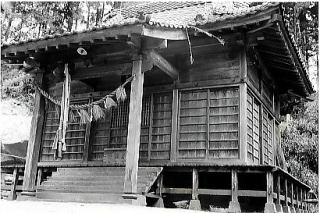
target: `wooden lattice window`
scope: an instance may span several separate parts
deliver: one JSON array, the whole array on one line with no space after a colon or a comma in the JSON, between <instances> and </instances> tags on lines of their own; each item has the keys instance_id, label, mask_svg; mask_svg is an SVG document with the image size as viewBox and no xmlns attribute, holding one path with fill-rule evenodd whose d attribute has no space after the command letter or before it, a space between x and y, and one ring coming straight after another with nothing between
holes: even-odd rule
<instances>
[{"instance_id":1,"label":"wooden lattice window","mask_svg":"<svg viewBox=\"0 0 320 213\"><path fill-rule=\"evenodd\" d=\"M260 105L256 99L249 93L248 92L247 107L247 146L248 160L257 164L261 163L260 162L260 144L259 140L260 134Z\"/></svg>"},{"instance_id":2,"label":"wooden lattice window","mask_svg":"<svg viewBox=\"0 0 320 213\"><path fill-rule=\"evenodd\" d=\"M151 134L150 132L151 140L150 155L150 159L155 160L169 160L170 158L171 133L172 113L172 93L157 93L153 94L152 101L152 117Z\"/></svg>"},{"instance_id":3,"label":"wooden lattice window","mask_svg":"<svg viewBox=\"0 0 320 213\"><path fill-rule=\"evenodd\" d=\"M184 91L180 92L179 128L178 154L178 158L238 158L239 154L239 134L239 92L238 88L216 88L214 89Z\"/></svg>"},{"instance_id":4,"label":"wooden lattice window","mask_svg":"<svg viewBox=\"0 0 320 213\"><path fill-rule=\"evenodd\" d=\"M52 146L56 132L58 128L59 124L60 112L60 108L52 103L51 102L47 102L43 132L42 137L42 144L40 161L54 161L54 150L52 150ZM84 148L85 140L86 124L80 124L80 117L75 113L74 121L69 120L67 128L66 137L66 144L67 150L63 153L62 160L82 160ZM84 100L74 100L70 101L70 104L83 104L88 103L88 99ZM70 119L70 113L69 116Z\"/></svg>"},{"instance_id":5,"label":"wooden lattice window","mask_svg":"<svg viewBox=\"0 0 320 213\"><path fill-rule=\"evenodd\" d=\"M271 115L264 109L263 112L263 120L262 124L263 128L262 127L263 133L263 139L262 137L263 145L263 160L264 164L268 164L272 165L273 163L273 119Z\"/></svg>"}]
</instances>

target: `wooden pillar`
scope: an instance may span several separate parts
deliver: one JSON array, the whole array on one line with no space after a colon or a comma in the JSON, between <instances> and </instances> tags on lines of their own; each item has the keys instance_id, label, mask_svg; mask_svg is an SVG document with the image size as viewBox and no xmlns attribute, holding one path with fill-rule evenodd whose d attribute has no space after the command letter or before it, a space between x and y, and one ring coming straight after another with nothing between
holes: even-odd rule
<instances>
[{"instance_id":1,"label":"wooden pillar","mask_svg":"<svg viewBox=\"0 0 320 213\"><path fill-rule=\"evenodd\" d=\"M277 195L276 208L277 212L283 212L282 206L281 203L281 178L280 174L278 174L277 179Z\"/></svg>"},{"instance_id":2,"label":"wooden pillar","mask_svg":"<svg viewBox=\"0 0 320 213\"><path fill-rule=\"evenodd\" d=\"M291 213L290 208L288 204L288 182L286 178L285 179L285 184L284 182L285 190L285 204L283 208L283 212L290 213Z\"/></svg>"},{"instance_id":3,"label":"wooden pillar","mask_svg":"<svg viewBox=\"0 0 320 213\"><path fill-rule=\"evenodd\" d=\"M304 201L304 212L308 212L308 205L306 201ZM305 189L303 189L303 199L306 200L307 200L307 193Z\"/></svg>"},{"instance_id":4,"label":"wooden pillar","mask_svg":"<svg viewBox=\"0 0 320 213\"><path fill-rule=\"evenodd\" d=\"M238 198L238 175L237 171L233 169L232 171L231 169L231 188L232 186L231 193L231 202L230 200L229 205L228 212L237 212L237 213L241 212L240 203L239 205Z\"/></svg>"},{"instance_id":5,"label":"wooden pillar","mask_svg":"<svg viewBox=\"0 0 320 213\"><path fill-rule=\"evenodd\" d=\"M137 199L137 180L138 170L139 150L140 142L141 120L142 102L143 92L144 74L142 71L142 56L138 55L137 57L133 59L132 74L135 76L131 83L130 101L129 108L129 116L128 131L127 140L126 159L124 187L124 193L123 197L126 199Z\"/></svg>"},{"instance_id":6,"label":"wooden pillar","mask_svg":"<svg viewBox=\"0 0 320 213\"><path fill-rule=\"evenodd\" d=\"M296 213L300 213L300 207L301 201L300 203L301 199L299 199L300 195L299 190L300 192L300 188L298 185L296 188Z\"/></svg>"},{"instance_id":7,"label":"wooden pillar","mask_svg":"<svg viewBox=\"0 0 320 213\"><path fill-rule=\"evenodd\" d=\"M19 173L18 170L20 170L16 167L15 169L14 167L13 176L10 192L8 198L8 200L15 200L17 197L16 192L16 188L19 177Z\"/></svg>"},{"instance_id":8,"label":"wooden pillar","mask_svg":"<svg viewBox=\"0 0 320 213\"><path fill-rule=\"evenodd\" d=\"M178 89L174 89L173 92L172 112L172 122L171 141L171 146L170 159L173 163L174 162L176 161L177 153L177 136L178 124L179 98L179 94Z\"/></svg>"},{"instance_id":9,"label":"wooden pillar","mask_svg":"<svg viewBox=\"0 0 320 213\"><path fill-rule=\"evenodd\" d=\"M33 114L28 144L26 160L25 166L23 186L23 193L21 194L28 195L35 195L35 188L37 172L37 165L39 157L39 153L41 142L43 124L44 120L45 102L43 97L37 89L35 92L35 98ZM35 82L41 86L43 78L43 73L37 73L35 77Z\"/></svg>"},{"instance_id":10,"label":"wooden pillar","mask_svg":"<svg viewBox=\"0 0 320 213\"><path fill-rule=\"evenodd\" d=\"M247 110L247 82L246 84L247 78L247 57L245 47L243 47L243 48L240 55L240 82L241 80L240 89L240 117L239 122L240 128L239 136L240 150L240 159L245 162L247 162Z\"/></svg>"},{"instance_id":11,"label":"wooden pillar","mask_svg":"<svg viewBox=\"0 0 320 213\"><path fill-rule=\"evenodd\" d=\"M267 189L266 188L267 196L267 201L265 205L264 212L265 213L275 213L276 211L276 207L273 201L273 173L271 171L267 171L266 175L266 179L267 185L266 183Z\"/></svg>"},{"instance_id":12,"label":"wooden pillar","mask_svg":"<svg viewBox=\"0 0 320 213\"><path fill-rule=\"evenodd\" d=\"M292 181L290 185L291 187L291 192L290 196L291 200L291 213L296 213L294 205L294 185Z\"/></svg>"},{"instance_id":13,"label":"wooden pillar","mask_svg":"<svg viewBox=\"0 0 320 213\"><path fill-rule=\"evenodd\" d=\"M40 186L41 185L42 173L43 168L40 167L38 170L37 179L37 184L35 185Z\"/></svg>"},{"instance_id":14,"label":"wooden pillar","mask_svg":"<svg viewBox=\"0 0 320 213\"><path fill-rule=\"evenodd\" d=\"M198 198L198 189L199 183L198 172L196 168L193 168L192 173L192 201L191 199L189 209L196 210L201 210L201 206L200 201Z\"/></svg>"}]
</instances>

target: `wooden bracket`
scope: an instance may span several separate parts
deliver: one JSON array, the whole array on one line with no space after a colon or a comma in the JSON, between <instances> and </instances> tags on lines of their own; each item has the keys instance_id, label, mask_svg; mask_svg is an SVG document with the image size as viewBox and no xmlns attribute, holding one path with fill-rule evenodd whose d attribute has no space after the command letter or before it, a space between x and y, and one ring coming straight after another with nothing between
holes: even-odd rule
<instances>
[{"instance_id":1,"label":"wooden bracket","mask_svg":"<svg viewBox=\"0 0 320 213\"><path fill-rule=\"evenodd\" d=\"M147 56L147 57L151 59L152 63L158 67L164 72L170 76L171 78L176 79L177 79L179 75L179 71L169 62L163 57L160 54L153 50L148 50L150 51L144 51L144 52Z\"/></svg>"}]
</instances>

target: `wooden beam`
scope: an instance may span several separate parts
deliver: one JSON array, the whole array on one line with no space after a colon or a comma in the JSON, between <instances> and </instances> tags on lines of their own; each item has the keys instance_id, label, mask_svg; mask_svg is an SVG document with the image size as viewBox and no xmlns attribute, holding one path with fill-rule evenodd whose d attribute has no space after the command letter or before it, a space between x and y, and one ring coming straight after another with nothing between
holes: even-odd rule
<instances>
[{"instance_id":1,"label":"wooden beam","mask_svg":"<svg viewBox=\"0 0 320 213\"><path fill-rule=\"evenodd\" d=\"M64 45L68 45L72 43L80 43L81 41L93 39L99 39L103 37L113 38L119 35L138 34L142 34L142 25L138 24L139 25L130 25L114 27L101 30L92 31L63 36L55 38L30 42L25 43L16 45L12 45L2 48L2 55L7 53L20 52L24 52L28 50L35 50L44 49L48 46Z\"/></svg>"},{"instance_id":2,"label":"wooden beam","mask_svg":"<svg viewBox=\"0 0 320 213\"><path fill-rule=\"evenodd\" d=\"M132 69L132 64L130 63L122 63L124 64L106 65L99 65L91 67L78 68L72 76L72 79L75 80L80 80L96 78L100 78L105 76L111 73L118 73L119 75L128 74L129 74L129 71L131 67Z\"/></svg>"},{"instance_id":3,"label":"wooden beam","mask_svg":"<svg viewBox=\"0 0 320 213\"><path fill-rule=\"evenodd\" d=\"M167 48L167 39L161 39L149 37L142 37L141 41L142 45L141 43L141 49L143 50L158 49Z\"/></svg>"},{"instance_id":4,"label":"wooden beam","mask_svg":"<svg viewBox=\"0 0 320 213\"><path fill-rule=\"evenodd\" d=\"M37 170L37 166L39 155L41 140L44 117L45 105L44 98L37 89L35 92L35 98L33 115L31 123L30 135L29 136L28 146L25 166L23 186L23 191L34 191L35 189ZM43 73L37 73L35 77L35 82L41 86L43 78Z\"/></svg>"},{"instance_id":5,"label":"wooden beam","mask_svg":"<svg viewBox=\"0 0 320 213\"><path fill-rule=\"evenodd\" d=\"M186 30L180 29L168 28L160 27L156 27L148 26L144 25L142 29L141 35L150 37L163 39L174 40L186 40L187 38L185 31Z\"/></svg>"},{"instance_id":6,"label":"wooden beam","mask_svg":"<svg viewBox=\"0 0 320 213\"><path fill-rule=\"evenodd\" d=\"M143 92L144 74L142 71L142 55L138 55L138 57L133 60L132 70L132 74L134 78L131 83L130 101L129 108L129 114L128 131L127 140L126 163L125 171L124 188L124 194L137 194L137 178L138 170L139 150L140 142L141 120L142 102Z\"/></svg>"},{"instance_id":7,"label":"wooden beam","mask_svg":"<svg viewBox=\"0 0 320 213\"><path fill-rule=\"evenodd\" d=\"M146 53L151 59L153 63L172 78L175 79L177 79L179 74L178 70L173 66L164 58L158 53L156 51L152 50L148 51L146 51Z\"/></svg>"},{"instance_id":8,"label":"wooden beam","mask_svg":"<svg viewBox=\"0 0 320 213\"><path fill-rule=\"evenodd\" d=\"M17 196L16 191L17 184L19 177L19 171L18 173L19 168L14 168L13 175L12 184L11 182L10 192L8 196L8 199L11 200L15 200Z\"/></svg>"}]
</instances>

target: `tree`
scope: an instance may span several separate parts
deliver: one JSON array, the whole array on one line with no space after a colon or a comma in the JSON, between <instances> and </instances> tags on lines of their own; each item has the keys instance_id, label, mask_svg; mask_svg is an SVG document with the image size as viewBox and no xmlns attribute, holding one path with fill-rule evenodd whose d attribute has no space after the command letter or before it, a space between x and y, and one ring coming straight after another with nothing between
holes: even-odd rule
<instances>
[{"instance_id":1,"label":"tree","mask_svg":"<svg viewBox=\"0 0 320 213\"><path fill-rule=\"evenodd\" d=\"M292 115L292 119L285 125L282 126L282 146L284 150L284 154L287 162L292 174L297 177L302 181L311 186L314 191L318 194L318 153L319 155L318 146L318 94L314 94L315 101L302 103L300 106L296 106Z\"/></svg>"}]
</instances>

